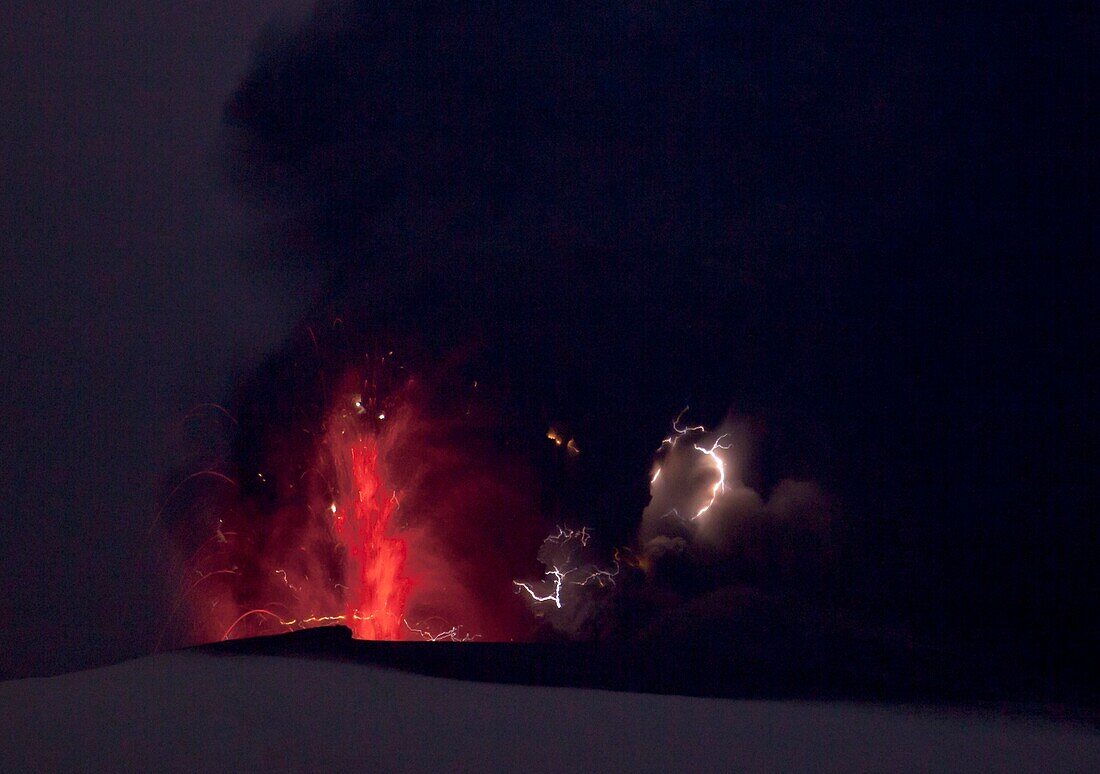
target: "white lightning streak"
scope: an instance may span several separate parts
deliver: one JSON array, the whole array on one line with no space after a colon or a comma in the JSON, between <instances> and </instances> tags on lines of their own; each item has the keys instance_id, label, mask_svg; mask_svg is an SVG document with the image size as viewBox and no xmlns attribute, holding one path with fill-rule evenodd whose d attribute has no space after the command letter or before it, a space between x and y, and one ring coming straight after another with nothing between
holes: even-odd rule
<instances>
[{"instance_id":1,"label":"white lightning streak","mask_svg":"<svg viewBox=\"0 0 1100 774\"><path fill-rule=\"evenodd\" d=\"M714 504L718 496L725 491L725 463L716 452L717 449L728 450L732 444L722 445L722 441L729 435L723 433L714 443L710 449L705 449L696 444L693 445L695 449L712 460L719 475L719 479L712 488L710 501L700 509L692 519L696 520L705 514Z\"/></svg>"},{"instance_id":2,"label":"white lightning streak","mask_svg":"<svg viewBox=\"0 0 1100 774\"><path fill-rule=\"evenodd\" d=\"M563 573L555 566L546 572L545 575L554 577L554 593L544 596L538 595L530 585L524 582L513 581L515 586L524 589L536 603L553 602L558 609L562 608L561 599L561 591L564 578L576 570L569 570Z\"/></svg>"},{"instance_id":3,"label":"white lightning streak","mask_svg":"<svg viewBox=\"0 0 1100 774\"><path fill-rule=\"evenodd\" d=\"M586 547L591 536L587 527L583 527L578 530L570 529L558 526L558 532L546 538L546 542L562 544L576 538L580 540L582 546Z\"/></svg>"},{"instance_id":4,"label":"white lightning streak","mask_svg":"<svg viewBox=\"0 0 1100 774\"><path fill-rule=\"evenodd\" d=\"M683 409L672 422L674 434L669 436L662 440L661 446L674 446L679 437L683 436L691 432L706 432L706 428L702 425L692 426L681 426L680 421L690 408L689 406Z\"/></svg>"},{"instance_id":5,"label":"white lightning streak","mask_svg":"<svg viewBox=\"0 0 1100 774\"><path fill-rule=\"evenodd\" d=\"M404 617L402 620L405 625L410 631L419 635L424 640L428 642L438 642L442 641L455 642L469 642L479 637L479 635L459 634L460 626L454 626L437 634L433 634L426 629L420 628L424 624L421 623L416 626L411 625Z\"/></svg>"},{"instance_id":6,"label":"white lightning streak","mask_svg":"<svg viewBox=\"0 0 1100 774\"><path fill-rule=\"evenodd\" d=\"M572 585L585 586L592 582L598 583L603 588L606 584L615 585L615 578L618 574L620 570L620 565L617 558L614 562L614 570L602 570L597 568L589 573L589 575L580 581L571 581Z\"/></svg>"}]
</instances>

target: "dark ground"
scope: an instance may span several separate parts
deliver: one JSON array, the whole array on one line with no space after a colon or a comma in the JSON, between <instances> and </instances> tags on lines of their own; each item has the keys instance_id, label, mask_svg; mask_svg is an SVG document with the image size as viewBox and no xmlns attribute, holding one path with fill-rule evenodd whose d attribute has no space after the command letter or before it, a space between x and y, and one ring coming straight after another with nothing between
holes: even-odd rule
<instances>
[{"instance_id":1,"label":"dark ground","mask_svg":"<svg viewBox=\"0 0 1100 774\"><path fill-rule=\"evenodd\" d=\"M431 676L496 683L587 688L644 693L746 699L839 700L944 706L986 706L1009 712L1031 713L1100 722L1097 697L1009 673L1006 666L865 636L815 631L792 632L790 622L760 621L769 628L747 626L739 636L734 627L747 621L732 622L723 639L691 643L662 640L612 644L576 643L429 643L356 641L345 627L323 627L288 634L229 641L197 647L198 651L215 654L316 658L363 663Z\"/></svg>"}]
</instances>

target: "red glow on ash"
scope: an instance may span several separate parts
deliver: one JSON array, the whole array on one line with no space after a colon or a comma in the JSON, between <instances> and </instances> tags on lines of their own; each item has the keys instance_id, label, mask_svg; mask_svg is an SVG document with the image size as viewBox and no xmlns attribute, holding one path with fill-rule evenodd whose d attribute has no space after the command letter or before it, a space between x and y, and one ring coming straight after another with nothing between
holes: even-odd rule
<instances>
[{"instance_id":1,"label":"red glow on ash","mask_svg":"<svg viewBox=\"0 0 1100 774\"><path fill-rule=\"evenodd\" d=\"M378 438L366 436L342 444L343 437L332 437L329 442L335 449L338 495L331 508L334 537L346 550L345 585L345 612L355 637L362 639L398 640L404 631L402 625L411 582L404 575L408 547L402 539L388 535L399 502L396 491L386 487L382 474Z\"/></svg>"},{"instance_id":2,"label":"red glow on ash","mask_svg":"<svg viewBox=\"0 0 1100 774\"><path fill-rule=\"evenodd\" d=\"M388 417L378 398L364 399L358 390L371 383L351 375L333 397L319 429L275 427L267 437L254 488L247 492L229 477L221 477L237 486L232 498L219 502L216 533L202 543L186 563L193 580L187 590L198 640L238 638L331 624L346 624L356 638L377 640L422 639L406 620L408 602L414 583L406 569L410 545L401 520L401 500L394 460L410 442L414 409L400 405L400 388L389 398L393 407Z\"/></svg>"},{"instance_id":3,"label":"red glow on ash","mask_svg":"<svg viewBox=\"0 0 1100 774\"><path fill-rule=\"evenodd\" d=\"M176 521L185 577L169 610L161 641L200 642L275 634L323 625L346 625L357 639L433 641L508 640L531 636L530 613L513 592L512 578L525 571L544 534L530 467L502 444L499 413L476 385L413 379L387 361L369 362L340 380L328 381L322 408L266 419L259 434L250 438L246 463L204 476L189 475L168 492L167 516L182 508ZM290 406L310 406L306 396Z\"/></svg>"}]
</instances>

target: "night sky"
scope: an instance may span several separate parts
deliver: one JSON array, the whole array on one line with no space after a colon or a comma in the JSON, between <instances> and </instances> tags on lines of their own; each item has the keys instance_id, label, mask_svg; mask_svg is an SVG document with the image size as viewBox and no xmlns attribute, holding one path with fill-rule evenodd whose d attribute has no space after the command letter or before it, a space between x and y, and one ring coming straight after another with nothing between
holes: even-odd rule
<instances>
[{"instance_id":1,"label":"night sky","mask_svg":"<svg viewBox=\"0 0 1100 774\"><path fill-rule=\"evenodd\" d=\"M274 13L300 11L307 3L205 3L176 7L139 3L19 3L6 5L0 41L3 50L0 198L2 248L0 404L5 430L0 446L0 491L5 526L0 532L2 670L65 669L147 649L161 609L162 577L145 543L164 470L176 461L170 427L195 403L221 399L241 372L279 341L312 292L297 276L260 271L247 265L249 215L223 181L220 106L247 66L250 45Z\"/></svg>"},{"instance_id":2,"label":"night sky","mask_svg":"<svg viewBox=\"0 0 1100 774\"><path fill-rule=\"evenodd\" d=\"M167 580L150 525L167 472L180 464L173 426L196 403L225 400L240 410L237 462L248 470L250 432L284 421L275 399L298 388L279 377L301 345L294 326L339 315L367 331L397 336L436 359L475 340L483 379L509 382L517 417L564 423L582 442L589 470L566 496L598 504L598 527L624 541L636 527L653 440L685 404L714 424L730 409L758 424L765 488L790 475L816 480L839 502L840 565L820 594L949 646L1002 654L1041 674L1083 675L1094 653L1097 530L1092 479L1090 273L1093 156L1085 126L1091 74L1085 53L1094 22L1086 8L896 14L839 2L737 10L703 4L586 9L527 2L472 12L382 11L367 3L331 4L297 34L270 31L250 59L249 50L272 13L300 14L307 4L240 4L162 11L113 4L110 10L17 8L4 33L2 208L2 373L0 669L15 674L72 668L148 650L162 617Z\"/></svg>"}]
</instances>

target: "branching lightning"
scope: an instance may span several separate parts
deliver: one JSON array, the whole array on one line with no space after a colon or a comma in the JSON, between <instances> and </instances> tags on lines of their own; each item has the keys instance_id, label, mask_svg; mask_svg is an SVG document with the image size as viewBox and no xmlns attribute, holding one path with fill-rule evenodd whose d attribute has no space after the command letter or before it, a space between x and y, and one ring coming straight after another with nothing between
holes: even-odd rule
<instances>
[{"instance_id":1,"label":"branching lightning","mask_svg":"<svg viewBox=\"0 0 1100 774\"><path fill-rule=\"evenodd\" d=\"M614 561L614 567L610 570L597 569L593 570L583 579L579 581L570 581L574 585L585 586L591 583L598 584L601 588L607 585L615 585L615 579L620 570L620 564L617 557Z\"/></svg>"},{"instance_id":2,"label":"branching lightning","mask_svg":"<svg viewBox=\"0 0 1100 774\"><path fill-rule=\"evenodd\" d=\"M730 445L723 445L722 441L728 436L725 434L716 439L710 449L705 449L694 443L693 448L706 456L712 461L719 476L718 481L712 486L710 500L693 516L693 520L697 520L705 514L714 504L719 494L725 491L725 483L726 479L725 464L721 457L716 453L717 449L729 450Z\"/></svg>"},{"instance_id":3,"label":"branching lightning","mask_svg":"<svg viewBox=\"0 0 1100 774\"><path fill-rule=\"evenodd\" d=\"M544 596L537 594L533 588L525 582L513 581L514 585L524 590L536 603L553 602L558 609L562 608L561 595L562 587L565 577L576 570L569 570L562 572L556 565L546 572L545 575L554 577L554 589L552 593Z\"/></svg>"},{"instance_id":4,"label":"branching lightning","mask_svg":"<svg viewBox=\"0 0 1100 774\"><path fill-rule=\"evenodd\" d=\"M427 622L418 622L415 626L409 623L407 619L402 619L404 624L409 631L419 636L426 642L469 642L480 638L480 635L472 635L468 633L461 633L461 626L454 626L435 634L426 628Z\"/></svg>"},{"instance_id":5,"label":"branching lightning","mask_svg":"<svg viewBox=\"0 0 1100 774\"><path fill-rule=\"evenodd\" d=\"M575 529L558 526L557 531L546 538L543 546L552 545L560 548L575 544L568 552L563 560L552 564L542 559L549 566L544 575L552 591L540 593L529 582L513 581L518 593L525 592L535 604L553 603L556 609L563 609L562 591L564 586L580 586L597 585L601 587L614 584L620 569L620 563L616 552L613 568L605 569L591 563L575 563L576 544L583 548L587 547L592 536L588 526ZM579 579L571 579L575 574L579 574Z\"/></svg>"},{"instance_id":6,"label":"branching lightning","mask_svg":"<svg viewBox=\"0 0 1100 774\"><path fill-rule=\"evenodd\" d=\"M387 612L364 615L356 610L349 614L319 615L312 615L300 618L293 618L285 619L268 609L264 608L257 608L248 611L239 616L229 627L222 636L222 640L228 640L234 629L245 619L255 615L265 615L274 619L280 625L292 631L298 628L308 628L312 626L353 622L366 622L378 620L379 616L391 615Z\"/></svg>"},{"instance_id":7,"label":"branching lightning","mask_svg":"<svg viewBox=\"0 0 1100 774\"><path fill-rule=\"evenodd\" d=\"M718 497L726 491L726 464L722 457L718 454L718 450L729 450L733 443L723 443L730 435L726 433L716 438L708 449L696 443L691 444L693 449L707 458L710 464L718 475L718 479L711 488L709 500L690 518L694 521L700 519L713 507ZM659 450L672 449L686 435L695 433L704 434L708 432L704 425L687 426L680 423L690 407L685 407L672 422L673 433L662 440ZM651 487L657 482L662 472L662 466L658 463L650 479ZM672 509L667 515L677 513L677 509Z\"/></svg>"},{"instance_id":8,"label":"branching lightning","mask_svg":"<svg viewBox=\"0 0 1100 774\"><path fill-rule=\"evenodd\" d=\"M587 547L589 541L591 537L587 527L582 527L576 530L558 526L557 533L546 538L546 542L562 544L566 543L575 538L580 541L582 546Z\"/></svg>"}]
</instances>

